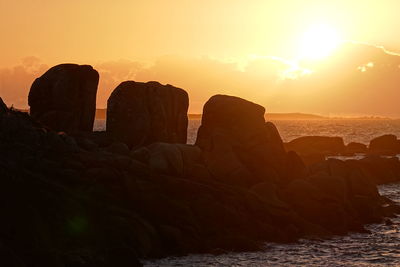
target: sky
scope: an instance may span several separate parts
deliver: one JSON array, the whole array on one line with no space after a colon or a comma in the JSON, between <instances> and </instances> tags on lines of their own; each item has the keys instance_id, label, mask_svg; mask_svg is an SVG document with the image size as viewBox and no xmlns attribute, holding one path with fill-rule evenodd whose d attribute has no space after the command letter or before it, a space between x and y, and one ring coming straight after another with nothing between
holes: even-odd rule
<instances>
[{"instance_id":1,"label":"sky","mask_svg":"<svg viewBox=\"0 0 400 267\"><path fill-rule=\"evenodd\" d=\"M101 77L98 94L98 108L104 108L109 94L123 80L149 81L154 80L178 86L188 91L190 96L190 113L200 113L204 102L214 94L221 93L239 96L264 105L268 112L303 112L327 115L372 115L400 117L400 110L395 99L400 97L400 71L397 52L400 52L400 22L398 18L399 0L364 1L348 0L323 1L319 0L162 0L22 0L14 1L0 0L0 95L8 104L23 108L27 107L27 96L31 83L51 66L65 62L92 65L99 71Z\"/></svg>"}]
</instances>

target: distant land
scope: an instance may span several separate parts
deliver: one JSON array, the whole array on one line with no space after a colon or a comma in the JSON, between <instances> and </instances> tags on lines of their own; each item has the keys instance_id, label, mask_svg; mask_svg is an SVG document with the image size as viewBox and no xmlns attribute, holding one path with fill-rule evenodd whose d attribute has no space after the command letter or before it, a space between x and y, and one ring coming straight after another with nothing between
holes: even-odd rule
<instances>
[{"instance_id":1,"label":"distant land","mask_svg":"<svg viewBox=\"0 0 400 267\"><path fill-rule=\"evenodd\" d=\"M301 113L266 113L265 116L266 120L274 121L275 120L338 120L343 119L366 120L390 120L394 119L396 120L400 119L400 118L394 118L374 116L364 116L356 117L352 116L344 117L346 116L331 117L313 114ZM106 109L96 109L95 119L104 120L106 119ZM194 120L198 119L199 121L202 117L202 114L188 114L189 119ZM25 112L29 112L29 109L16 109Z\"/></svg>"},{"instance_id":2,"label":"distant land","mask_svg":"<svg viewBox=\"0 0 400 267\"><path fill-rule=\"evenodd\" d=\"M372 119L377 120L381 120L379 119L386 120L391 118L373 116L355 117L330 117L312 114L300 113L268 113L264 116L268 120L314 120L337 119L349 119L366 120L370 120ZM96 119L105 119L106 117L106 109L97 109L96 112ZM202 114L188 114L189 119L196 120L196 119L200 120L202 116Z\"/></svg>"}]
</instances>

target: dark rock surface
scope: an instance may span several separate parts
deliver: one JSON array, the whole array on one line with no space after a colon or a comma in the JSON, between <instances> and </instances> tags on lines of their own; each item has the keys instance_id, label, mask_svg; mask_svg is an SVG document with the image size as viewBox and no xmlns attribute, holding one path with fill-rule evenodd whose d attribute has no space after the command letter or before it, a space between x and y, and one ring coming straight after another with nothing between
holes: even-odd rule
<instances>
[{"instance_id":1,"label":"dark rock surface","mask_svg":"<svg viewBox=\"0 0 400 267\"><path fill-rule=\"evenodd\" d=\"M30 89L28 100L31 116L46 126L56 131L74 132L77 131L92 131L94 121L96 106L96 98L99 75L92 67L87 65L64 64L53 67L40 77L35 80Z\"/></svg>"},{"instance_id":2,"label":"dark rock surface","mask_svg":"<svg viewBox=\"0 0 400 267\"><path fill-rule=\"evenodd\" d=\"M0 114L3 114L7 112L8 111L8 107L6 105L3 101L1 97L0 98Z\"/></svg>"},{"instance_id":3,"label":"dark rock surface","mask_svg":"<svg viewBox=\"0 0 400 267\"><path fill-rule=\"evenodd\" d=\"M120 84L112 93L108 100L107 109L107 120L106 125L107 133L116 140L126 143L131 147L146 145L156 142L181 143L186 144L188 120L187 113L189 101L187 92L183 90L170 85L162 85L157 82L150 82L144 83L131 81L127 81Z\"/></svg>"}]
</instances>

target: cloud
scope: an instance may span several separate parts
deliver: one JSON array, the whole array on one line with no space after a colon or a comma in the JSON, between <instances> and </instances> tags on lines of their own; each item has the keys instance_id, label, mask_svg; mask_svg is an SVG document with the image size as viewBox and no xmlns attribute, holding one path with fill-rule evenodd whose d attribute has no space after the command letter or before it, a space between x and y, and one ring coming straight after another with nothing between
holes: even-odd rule
<instances>
[{"instance_id":1,"label":"cloud","mask_svg":"<svg viewBox=\"0 0 400 267\"><path fill-rule=\"evenodd\" d=\"M345 43L329 58L320 62L302 62L303 66L313 69L312 75L304 76L292 83L287 85L296 93L282 95L282 99L286 102L281 105L296 107L301 110L306 110L312 112L320 111L325 114L359 114L393 116L400 117L400 111L397 100L400 96L400 92L399 88L400 82L400 55L386 51L383 47L360 43L353 43Z\"/></svg>"},{"instance_id":2,"label":"cloud","mask_svg":"<svg viewBox=\"0 0 400 267\"><path fill-rule=\"evenodd\" d=\"M298 65L280 58L273 57L253 56L244 63L223 61L207 57L192 58L188 57L168 56L160 57L154 62L148 63L126 60L110 61L93 64L100 74L100 80L97 103L99 108L106 107L107 100L113 89L124 80L148 81L155 80L165 84L168 83L187 90L190 97L190 112L201 112L204 102L214 94L227 94L239 96L264 105L270 112L303 112L325 114L341 114L394 116L400 117L398 102L400 95L400 55L386 51L383 47L359 43L345 43L330 57L317 62L299 62ZM49 68L37 58L29 57L24 59L17 66L0 69L0 96L9 104L19 107L27 107L27 96L31 83ZM306 68L313 71L307 73Z\"/></svg>"},{"instance_id":3,"label":"cloud","mask_svg":"<svg viewBox=\"0 0 400 267\"><path fill-rule=\"evenodd\" d=\"M30 86L36 77L40 76L42 73L48 69L48 67L46 64L42 63L40 59L35 57L31 56L22 59L20 64L9 68L0 68L0 95L3 99L8 105L12 105L16 107L25 108L27 107L27 99Z\"/></svg>"}]
</instances>

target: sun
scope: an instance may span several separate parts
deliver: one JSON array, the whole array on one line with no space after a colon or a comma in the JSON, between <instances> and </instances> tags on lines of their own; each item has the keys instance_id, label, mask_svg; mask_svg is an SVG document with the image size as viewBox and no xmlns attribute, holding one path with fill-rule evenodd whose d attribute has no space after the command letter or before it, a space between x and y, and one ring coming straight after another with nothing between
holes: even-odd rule
<instances>
[{"instance_id":1,"label":"sun","mask_svg":"<svg viewBox=\"0 0 400 267\"><path fill-rule=\"evenodd\" d=\"M330 55L335 49L340 44L341 40L338 33L335 28L328 25L320 24L311 27L304 33L300 41L300 59L311 60L316 60L324 58Z\"/></svg>"}]
</instances>

